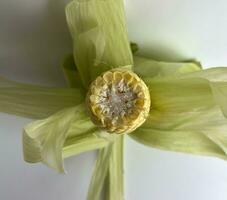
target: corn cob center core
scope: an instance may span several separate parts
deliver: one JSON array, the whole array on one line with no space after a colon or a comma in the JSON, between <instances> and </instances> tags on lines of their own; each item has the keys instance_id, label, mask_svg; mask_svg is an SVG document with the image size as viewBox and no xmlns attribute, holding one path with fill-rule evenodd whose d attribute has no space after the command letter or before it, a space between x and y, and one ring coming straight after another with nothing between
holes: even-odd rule
<instances>
[{"instance_id":1,"label":"corn cob center core","mask_svg":"<svg viewBox=\"0 0 227 200\"><path fill-rule=\"evenodd\" d=\"M131 71L127 70L116 69L114 70L105 72L105 73L98 77L92 83L89 89L87 97L87 102L91 118L94 123L100 127L111 133L127 133L131 132L141 125L145 120L149 112L150 106L150 101L149 90L145 84L136 74Z\"/></svg>"}]
</instances>

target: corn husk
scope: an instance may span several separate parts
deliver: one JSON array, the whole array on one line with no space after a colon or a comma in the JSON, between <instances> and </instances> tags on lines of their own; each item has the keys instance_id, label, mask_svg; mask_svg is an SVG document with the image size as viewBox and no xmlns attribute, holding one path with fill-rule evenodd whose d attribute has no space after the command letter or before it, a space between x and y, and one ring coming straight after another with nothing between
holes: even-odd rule
<instances>
[{"instance_id":1,"label":"corn husk","mask_svg":"<svg viewBox=\"0 0 227 200\"><path fill-rule=\"evenodd\" d=\"M120 135L121 136L117 137L112 147L112 152L110 156L109 166L109 170L107 175L105 193L105 199L108 200L113 200L117 199L120 200L124 200L124 153L124 136Z\"/></svg>"},{"instance_id":2,"label":"corn husk","mask_svg":"<svg viewBox=\"0 0 227 200\"><path fill-rule=\"evenodd\" d=\"M77 88L82 91L82 92L85 96L86 91L84 90L83 86L79 73L75 64L74 59L72 54L68 54L63 61L63 63L62 67L65 78L67 82L67 85L72 88Z\"/></svg>"},{"instance_id":3,"label":"corn husk","mask_svg":"<svg viewBox=\"0 0 227 200\"><path fill-rule=\"evenodd\" d=\"M65 108L74 106L83 102L84 100L84 96L79 89L75 88L55 88L33 85L20 83L13 81L0 77L0 111L12 114L29 118L35 118L40 119L51 115L60 110Z\"/></svg>"},{"instance_id":4,"label":"corn husk","mask_svg":"<svg viewBox=\"0 0 227 200\"><path fill-rule=\"evenodd\" d=\"M107 200L116 200L114 199L122 200L124 199L124 195L123 160L123 142L124 136L122 135L114 135L116 136L112 136L112 141L109 146L106 147L100 150L99 149L98 155L93 173L92 179L89 187L88 196L87 200L98 200L102 197L102 193L103 189L105 189L104 194L104 199Z\"/></svg>"},{"instance_id":5,"label":"corn husk","mask_svg":"<svg viewBox=\"0 0 227 200\"><path fill-rule=\"evenodd\" d=\"M197 62L196 61L190 62L171 62L157 61L150 58L147 58L142 56L134 55L134 65L133 69L135 73L137 73L140 77L145 78L153 78L171 76L176 75L180 75L186 73L197 71L201 71L201 65Z\"/></svg>"},{"instance_id":6,"label":"corn husk","mask_svg":"<svg viewBox=\"0 0 227 200\"><path fill-rule=\"evenodd\" d=\"M74 0L66 6L66 17L73 41L74 49L74 56L77 67L83 83L86 88L88 88L89 83L102 73L116 67L131 65L133 62L126 30L124 9L122 0L112 0L104 1L100 0L84 1Z\"/></svg>"},{"instance_id":7,"label":"corn husk","mask_svg":"<svg viewBox=\"0 0 227 200\"><path fill-rule=\"evenodd\" d=\"M100 150L99 150L95 165L93 172L92 178L90 183L88 193L87 200L99 200L101 197L104 186L105 180L108 172L110 161L109 163L111 153L112 151L112 145L107 146L107 147Z\"/></svg>"},{"instance_id":8,"label":"corn husk","mask_svg":"<svg viewBox=\"0 0 227 200\"><path fill-rule=\"evenodd\" d=\"M92 123L89 124L90 121L86 113L84 104L72 108L68 108L60 111L44 120L39 120L31 123L26 126L25 125L23 137L24 157L25 160L32 163L41 161L59 172L64 172L63 160L63 156L67 157L73 155L87 151L102 148L109 144L107 139L98 137L97 130Z\"/></svg>"},{"instance_id":9,"label":"corn husk","mask_svg":"<svg viewBox=\"0 0 227 200\"><path fill-rule=\"evenodd\" d=\"M171 77L167 76L152 78L146 78L145 80L150 90L151 100L153 109L150 111L150 115L145 124L135 131L131 136L138 141L150 146L162 149L203 155L214 156L226 159L226 154L227 124L227 120L225 116L226 100L227 96L226 89L226 68L214 68L212 69L205 70L189 73L185 73L180 75L173 74Z\"/></svg>"},{"instance_id":10,"label":"corn husk","mask_svg":"<svg viewBox=\"0 0 227 200\"><path fill-rule=\"evenodd\" d=\"M196 72L189 74L185 74L185 77L196 77L204 79L208 81L214 97L215 102L219 105L225 117L227 117L227 75L227 68L225 67L215 67L217 68L213 68L201 71L202 72Z\"/></svg>"}]
</instances>

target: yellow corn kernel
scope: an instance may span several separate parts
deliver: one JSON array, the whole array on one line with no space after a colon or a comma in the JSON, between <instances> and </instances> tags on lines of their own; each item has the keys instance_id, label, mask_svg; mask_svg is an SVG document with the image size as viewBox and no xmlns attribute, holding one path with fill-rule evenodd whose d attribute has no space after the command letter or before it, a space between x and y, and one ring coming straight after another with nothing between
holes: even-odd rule
<instances>
[{"instance_id":1,"label":"yellow corn kernel","mask_svg":"<svg viewBox=\"0 0 227 200\"><path fill-rule=\"evenodd\" d=\"M118 69L111 70L104 73L98 77L91 84L87 96L87 104L91 119L96 125L104 129L110 133L129 133L131 132L143 124L147 117L149 113L150 107L150 96L148 88L145 84L136 74L131 71L117 68Z\"/></svg>"}]
</instances>

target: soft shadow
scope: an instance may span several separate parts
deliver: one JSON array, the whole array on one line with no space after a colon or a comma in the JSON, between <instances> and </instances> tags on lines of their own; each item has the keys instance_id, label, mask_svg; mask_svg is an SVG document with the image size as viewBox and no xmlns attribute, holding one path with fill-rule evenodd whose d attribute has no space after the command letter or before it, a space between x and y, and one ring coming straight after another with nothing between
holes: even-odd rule
<instances>
[{"instance_id":1,"label":"soft shadow","mask_svg":"<svg viewBox=\"0 0 227 200\"><path fill-rule=\"evenodd\" d=\"M167 45L163 44L162 45L160 41L159 43L145 44L142 45L139 49L138 55L140 55L154 59L159 61L176 62L192 60L195 60L195 58L189 58L183 53L178 50L177 49Z\"/></svg>"}]
</instances>

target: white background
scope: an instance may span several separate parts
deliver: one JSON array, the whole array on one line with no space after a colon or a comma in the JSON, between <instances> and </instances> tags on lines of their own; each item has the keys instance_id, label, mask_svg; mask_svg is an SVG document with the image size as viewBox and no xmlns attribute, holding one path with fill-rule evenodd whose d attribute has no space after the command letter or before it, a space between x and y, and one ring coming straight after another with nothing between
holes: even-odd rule
<instances>
[{"instance_id":1,"label":"white background","mask_svg":"<svg viewBox=\"0 0 227 200\"><path fill-rule=\"evenodd\" d=\"M196 58L206 67L227 65L227 1L222 0L126 0L127 17L130 39L139 43L142 51L151 55L158 59L171 60L178 60ZM0 74L14 80L53 86L64 86L65 83L60 68L60 64L64 55L71 52L71 43L64 17L64 8L66 1L62 0L0 0ZM130 138L126 138L125 149L125 186L126 200L227 200L227 162L214 158L187 155L162 151L146 147L131 140ZM94 152L82 154L66 160L67 175L60 175L41 164L30 165L24 162L22 156L21 131L24 125L32 120L0 113L0 200L85 200L95 156Z\"/></svg>"}]
</instances>

